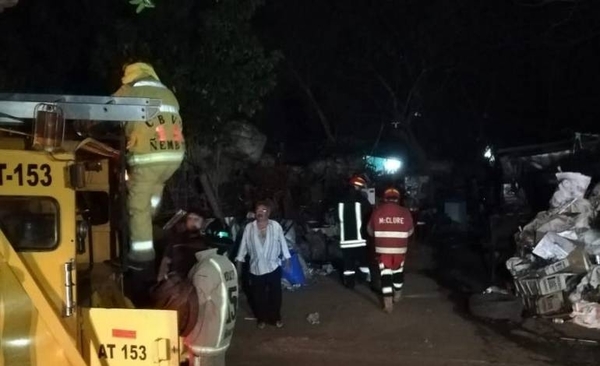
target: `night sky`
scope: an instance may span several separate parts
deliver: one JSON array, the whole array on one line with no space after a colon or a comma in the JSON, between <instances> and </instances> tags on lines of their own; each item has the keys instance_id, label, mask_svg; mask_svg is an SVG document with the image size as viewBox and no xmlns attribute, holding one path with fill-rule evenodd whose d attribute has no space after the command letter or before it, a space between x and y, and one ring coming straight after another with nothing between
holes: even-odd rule
<instances>
[{"instance_id":1,"label":"night sky","mask_svg":"<svg viewBox=\"0 0 600 366\"><path fill-rule=\"evenodd\" d=\"M597 132L600 67L600 1L372 0L270 0L256 10L247 31L254 34L266 52L277 51L282 56L273 71L277 84L262 98L263 108L251 118L270 138L269 147L273 149L283 143L291 159L313 157L325 151L343 151L349 147L368 150L379 140L379 146L402 145L406 149L406 134L395 135L390 122L399 120L403 131L410 130L429 158L470 159L490 142L498 146L512 146L561 138L574 131ZM123 0L97 1L21 0L18 5L0 14L0 82L3 90L42 93L110 94L118 87L119 64L126 58L121 42L162 44L178 57L177 65L210 69L193 54L194 45L181 55L174 47L179 39L187 43L196 36L198 17L231 0L221 2L156 0L156 7L135 15L135 7ZM123 26L137 29L137 38L122 37L118 32ZM333 139L327 137L317 107L328 122ZM184 110L195 107L191 97L182 102ZM160 32L150 32L148 27L156 27L170 37L162 39ZM160 74L178 72L162 66ZM189 83L201 82L202 78L189 77ZM177 14L175 5L185 9ZM211 52L220 52L216 45ZM233 68L245 67L234 63ZM211 37L205 33L197 37Z\"/></svg>"}]
</instances>

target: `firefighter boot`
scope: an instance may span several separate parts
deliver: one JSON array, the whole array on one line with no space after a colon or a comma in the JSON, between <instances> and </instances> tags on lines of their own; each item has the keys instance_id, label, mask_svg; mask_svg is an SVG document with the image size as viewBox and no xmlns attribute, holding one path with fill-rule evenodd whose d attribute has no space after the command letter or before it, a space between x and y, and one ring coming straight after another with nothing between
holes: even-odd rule
<instances>
[{"instance_id":1,"label":"firefighter boot","mask_svg":"<svg viewBox=\"0 0 600 366\"><path fill-rule=\"evenodd\" d=\"M393 302L398 303L402 298L402 290L394 291Z\"/></svg>"},{"instance_id":2,"label":"firefighter boot","mask_svg":"<svg viewBox=\"0 0 600 366\"><path fill-rule=\"evenodd\" d=\"M393 298L390 296L385 296L383 299L383 303L384 311L387 313L392 313L393 309Z\"/></svg>"}]
</instances>

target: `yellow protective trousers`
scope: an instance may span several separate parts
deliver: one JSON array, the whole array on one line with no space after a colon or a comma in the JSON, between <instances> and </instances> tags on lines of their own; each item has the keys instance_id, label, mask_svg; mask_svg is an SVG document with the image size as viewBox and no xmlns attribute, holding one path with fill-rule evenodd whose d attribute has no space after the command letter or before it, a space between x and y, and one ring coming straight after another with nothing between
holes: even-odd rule
<instances>
[{"instance_id":1,"label":"yellow protective trousers","mask_svg":"<svg viewBox=\"0 0 600 366\"><path fill-rule=\"evenodd\" d=\"M153 244L153 230L152 219L158 208L161 200L165 182L174 174L181 164L181 160L180 162L158 163L131 166L128 170L128 179L127 183L128 191L128 208L129 218L130 240L131 245L128 257L131 261L138 262L145 262L154 261L155 255Z\"/></svg>"}]
</instances>

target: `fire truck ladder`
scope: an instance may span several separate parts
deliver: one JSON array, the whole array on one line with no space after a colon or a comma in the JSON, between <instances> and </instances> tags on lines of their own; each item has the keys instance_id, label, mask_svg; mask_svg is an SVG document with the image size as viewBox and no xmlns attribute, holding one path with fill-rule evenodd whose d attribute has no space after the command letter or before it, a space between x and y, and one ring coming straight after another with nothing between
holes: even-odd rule
<instances>
[{"instance_id":1,"label":"fire truck ladder","mask_svg":"<svg viewBox=\"0 0 600 366\"><path fill-rule=\"evenodd\" d=\"M35 119L35 112L40 105L52 106L61 110L65 120L110 121L119 121L123 122L144 121L150 120L158 114L161 104L160 99L121 97L87 96L38 94L14 94L0 93L0 124L22 124L24 119Z\"/></svg>"}]
</instances>

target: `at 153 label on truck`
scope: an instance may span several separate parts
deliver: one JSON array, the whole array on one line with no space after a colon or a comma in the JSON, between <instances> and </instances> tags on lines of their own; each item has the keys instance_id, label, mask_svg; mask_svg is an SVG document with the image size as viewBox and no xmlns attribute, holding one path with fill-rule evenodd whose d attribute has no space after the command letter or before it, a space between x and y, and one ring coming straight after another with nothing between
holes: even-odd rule
<instances>
[{"instance_id":1,"label":"at 153 label on truck","mask_svg":"<svg viewBox=\"0 0 600 366\"><path fill-rule=\"evenodd\" d=\"M20 163L16 164L0 163L0 186L8 184L15 183L19 186L28 186L33 187L40 186L47 187L51 185L53 180L50 164L26 164Z\"/></svg>"}]
</instances>

